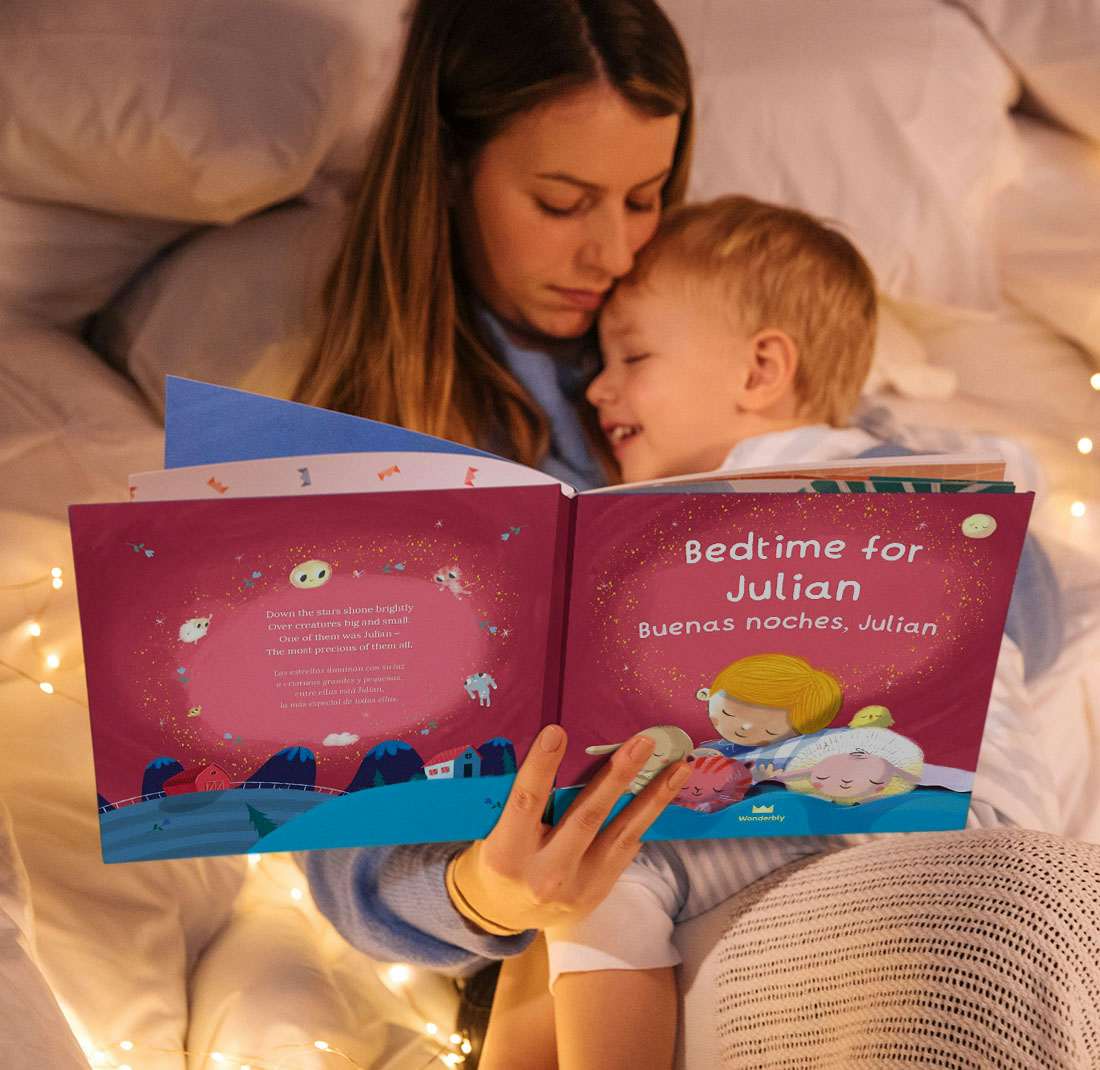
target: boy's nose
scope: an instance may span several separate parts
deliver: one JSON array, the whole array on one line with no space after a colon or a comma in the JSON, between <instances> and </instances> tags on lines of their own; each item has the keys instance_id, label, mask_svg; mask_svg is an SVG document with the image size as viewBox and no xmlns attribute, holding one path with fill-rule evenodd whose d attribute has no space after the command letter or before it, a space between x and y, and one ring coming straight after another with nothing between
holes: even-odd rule
<instances>
[{"instance_id":1,"label":"boy's nose","mask_svg":"<svg viewBox=\"0 0 1100 1070\"><path fill-rule=\"evenodd\" d=\"M586 400L596 408L609 404L614 396L611 385L611 378L606 367L592 380L585 392Z\"/></svg>"}]
</instances>

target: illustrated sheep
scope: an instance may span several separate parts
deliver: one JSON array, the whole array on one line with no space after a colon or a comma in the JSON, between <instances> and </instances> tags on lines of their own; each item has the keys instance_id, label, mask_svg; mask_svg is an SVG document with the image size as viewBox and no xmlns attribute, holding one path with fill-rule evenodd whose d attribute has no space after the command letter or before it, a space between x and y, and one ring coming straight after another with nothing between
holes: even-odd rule
<instances>
[{"instance_id":1,"label":"illustrated sheep","mask_svg":"<svg viewBox=\"0 0 1100 1070\"><path fill-rule=\"evenodd\" d=\"M632 780L627 790L632 794L637 794L664 768L682 759L692 752L694 745L687 733L677 726L652 726L636 734L654 740L654 750L645 763ZM623 743L586 747L586 753L590 755L603 755L612 753L620 748Z\"/></svg>"},{"instance_id":2,"label":"illustrated sheep","mask_svg":"<svg viewBox=\"0 0 1100 1070\"><path fill-rule=\"evenodd\" d=\"M918 784L923 770L923 751L909 739L883 727L857 727L830 733L802 748L790 761L784 770L772 772L770 779L784 782L789 789L844 805L854 805L878 798L909 792Z\"/></svg>"}]
</instances>

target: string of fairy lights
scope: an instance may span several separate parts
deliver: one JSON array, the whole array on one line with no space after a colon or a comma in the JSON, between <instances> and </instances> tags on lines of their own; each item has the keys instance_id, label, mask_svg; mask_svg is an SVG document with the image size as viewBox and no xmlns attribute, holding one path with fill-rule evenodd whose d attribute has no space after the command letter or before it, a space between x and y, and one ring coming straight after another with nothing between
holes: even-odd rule
<instances>
[{"instance_id":1,"label":"string of fairy lights","mask_svg":"<svg viewBox=\"0 0 1100 1070\"><path fill-rule=\"evenodd\" d=\"M44 694L66 699L86 708L85 700L62 689L54 682L56 673L62 668L62 659L45 634L40 620L47 618L51 598L66 585L63 567L55 566L44 572L15 583L0 585L0 595L19 594L24 600L26 619L17 626L28 641L29 664L18 665L0 656L0 679L4 672L39 688ZM214 1050L205 1056L211 1066L232 1070L293 1070L290 1060L314 1051L330 1058L334 1069L369 1070L338 1047L320 1038L310 1044L283 1045L265 1055ZM107 1070L141 1070L142 1056L194 1056L183 1048L143 1047L139 1040L122 1039L106 1044L97 1043L82 1035L82 1025L70 1016L71 1024L91 1067ZM468 1038L420 1015L423 1020L421 1039L427 1067L438 1064L455 1068L465 1062L472 1049ZM381 976L386 987L402 998L414 1016L419 1014L409 985L416 973L408 964L396 963L384 968ZM1084 519L1093 503L1077 498L1067 507L1072 521ZM1077 453L1090 456L1096 445L1090 436L1081 436L1076 442ZM289 898L302 905L307 895L301 887L290 888ZM1100 393L1100 372L1092 374L1088 384ZM43 596L34 608L27 603L40 591ZM261 862L260 856L248 857L253 866Z\"/></svg>"},{"instance_id":2,"label":"string of fairy lights","mask_svg":"<svg viewBox=\"0 0 1100 1070\"><path fill-rule=\"evenodd\" d=\"M293 1070L300 1065L299 1057L305 1054L331 1057L333 1068L343 1067L352 1070L371 1070L344 1050L322 1039L307 1043L278 1045L262 1056L215 1050L204 1054L206 1062L222 1070ZM142 1046L126 1038L109 1045L97 1046L85 1037L78 1023L73 1023L75 1035L91 1067L101 1070L139 1070L142 1056L177 1056L195 1058L197 1054L182 1048ZM421 1015L424 1025L415 1043L425 1057L424 1070L436 1065L454 1068L464 1063L473 1048L467 1035L457 1032L446 1033L445 1028ZM408 988L416 972L408 964L396 963L388 966L382 973L383 982L390 991L402 997L414 1015L421 1013ZM305 897L300 889L292 889L292 897L299 901ZM248 860L253 866L260 862L260 857L252 856ZM402 1059L402 1066L410 1066L409 1059Z\"/></svg>"},{"instance_id":3,"label":"string of fairy lights","mask_svg":"<svg viewBox=\"0 0 1100 1070\"><path fill-rule=\"evenodd\" d=\"M56 565L46 572L15 583L0 585L0 595L19 595L24 598L26 619L16 627L28 641L29 659L26 668L0 656L0 679L4 672L39 688L44 694L69 700L86 709L85 699L63 690L50 678L62 668L62 659L45 634L41 621L49 616L51 598L65 587L64 569ZM418 1008L413 991L416 972L409 964L395 963L384 967L380 975L386 987L404 1001L412 1016L424 1020L417 1046L425 1057L424 1068L437 1065L459 1067L473 1049L467 1036L429 1019ZM303 1054L322 1054L334 1069L369 1070L349 1053L321 1038L310 1043L281 1045L263 1054L216 1050L205 1054L208 1065L226 1070L295 1070ZM186 1049L143 1044L138 1040L126 1038L104 1043L88 1036L83 1023L70 1010L62 1008L91 1067L101 1070L141 1070L143 1059L165 1056L197 1057ZM308 893L301 887L291 887L287 893L293 902L305 907ZM258 855L247 857L251 868L261 864L262 858ZM43 596L33 608L26 604L40 591Z\"/></svg>"}]
</instances>

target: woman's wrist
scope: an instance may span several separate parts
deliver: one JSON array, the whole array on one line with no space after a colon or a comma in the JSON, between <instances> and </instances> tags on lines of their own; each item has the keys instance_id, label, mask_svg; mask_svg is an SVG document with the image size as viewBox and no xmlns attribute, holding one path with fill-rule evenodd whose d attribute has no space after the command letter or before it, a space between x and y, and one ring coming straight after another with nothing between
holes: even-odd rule
<instances>
[{"instance_id":1,"label":"woman's wrist","mask_svg":"<svg viewBox=\"0 0 1100 1070\"><path fill-rule=\"evenodd\" d=\"M526 930L509 928L496 922L482 914L471 902L463 887L468 888L468 867L474 847L470 847L457 854L450 859L445 868L445 886L452 905L464 919L483 932L496 936L514 936Z\"/></svg>"}]
</instances>

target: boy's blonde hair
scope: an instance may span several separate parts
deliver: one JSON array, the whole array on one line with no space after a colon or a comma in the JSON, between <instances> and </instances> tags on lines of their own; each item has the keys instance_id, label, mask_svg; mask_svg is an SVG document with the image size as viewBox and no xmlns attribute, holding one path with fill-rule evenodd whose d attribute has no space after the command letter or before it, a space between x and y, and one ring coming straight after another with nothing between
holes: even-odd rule
<instances>
[{"instance_id":1,"label":"boy's blonde hair","mask_svg":"<svg viewBox=\"0 0 1100 1070\"><path fill-rule=\"evenodd\" d=\"M728 665L714 678L708 693L708 698L722 691L732 699L755 705L787 710L790 727L800 735L817 732L829 725L839 712L843 702L843 694L839 681L829 672L815 668L802 657L775 653L747 655Z\"/></svg>"},{"instance_id":2,"label":"boy's blonde hair","mask_svg":"<svg viewBox=\"0 0 1100 1070\"><path fill-rule=\"evenodd\" d=\"M784 331L794 342L800 355L794 386L801 414L837 426L844 426L856 405L870 366L874 344L877 304L873 273L854 245L837 230L800 210L764 203L746 196L726 196L704 203L680 206L667 212L655 236L639 253L627 284L640 283L660 264L694 286L723 285L722 298L731 301L740 328L750 335L768 327Z\"/></svg>"}]
</instances>

